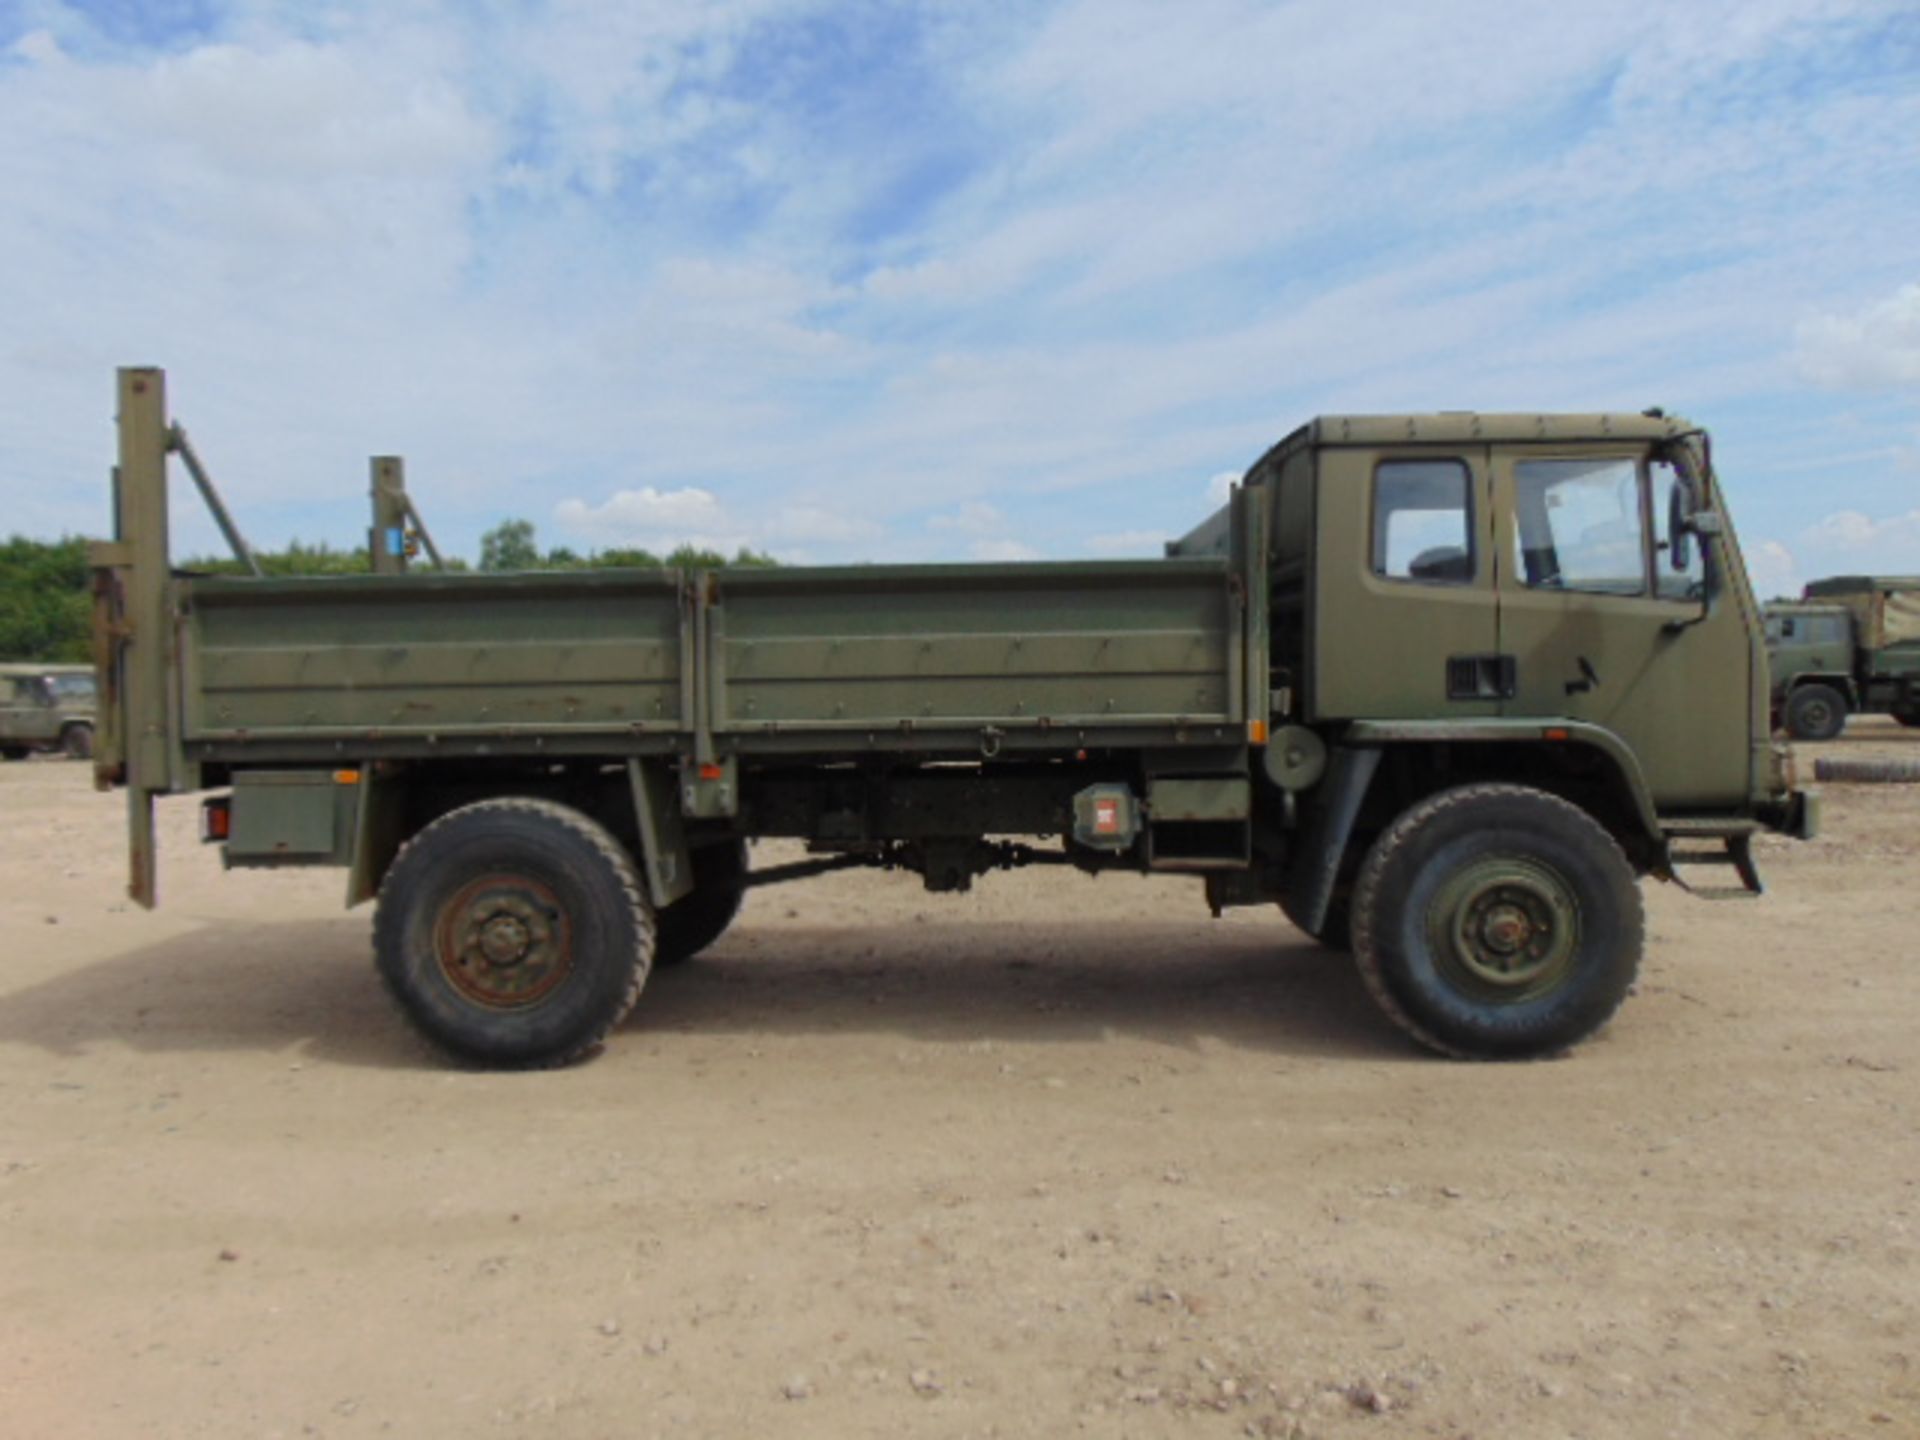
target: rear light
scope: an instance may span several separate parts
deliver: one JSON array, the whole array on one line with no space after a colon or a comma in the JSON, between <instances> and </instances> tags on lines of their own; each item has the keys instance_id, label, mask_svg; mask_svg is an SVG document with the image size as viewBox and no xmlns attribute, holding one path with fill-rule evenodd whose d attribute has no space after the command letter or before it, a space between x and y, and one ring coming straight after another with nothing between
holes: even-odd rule
<instances>
[{"instance_id":1,"label":"rear light","mask_svg":"<svg viewBox=\"0 0 1920 1440\"><path fill-rule=\"evenodd\" d=\"M225 842L229 837L231 817L230 811L231 797L223 796L202 801L200 833L203 843Z\"/></svg>"}]
</instances>

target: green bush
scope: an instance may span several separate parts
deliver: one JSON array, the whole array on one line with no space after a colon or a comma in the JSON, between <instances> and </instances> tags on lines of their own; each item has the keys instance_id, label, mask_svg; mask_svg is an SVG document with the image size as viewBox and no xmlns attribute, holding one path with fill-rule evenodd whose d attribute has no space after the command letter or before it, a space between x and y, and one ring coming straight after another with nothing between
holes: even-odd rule
<instances>
[{"instance_id":1,"label":"green bush","mask_svg":"<svg viewBox=\"0 0 1920 1440\"><path fill-rule=\"evenodd\" d=\"M83 537L66 537L54 542L41 542L16 535L0 545L0 659L78 663L88 659L91 608L86 550L87 542Z\"/></svg>"}]
</instances>

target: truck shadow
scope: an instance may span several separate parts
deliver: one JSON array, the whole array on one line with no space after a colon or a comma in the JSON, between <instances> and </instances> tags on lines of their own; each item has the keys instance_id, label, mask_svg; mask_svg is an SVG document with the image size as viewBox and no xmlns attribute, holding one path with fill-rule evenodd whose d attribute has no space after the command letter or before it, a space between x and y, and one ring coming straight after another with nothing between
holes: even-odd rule
<instances>
[{"instance_id":1,"label":"truck shadow","mask_svg":"<svg viewBox=\"0 0 1920 1440\"><path fill-rule=\"evenodd\" d=\"M1288 927L1213 929L1191 925L1088 926L1038 945L1028 924L973 924L952 930L915 924L757 929L744 924L687 966L656 972L609 1052L649 1036L893 1036L934 1044L1087 1042L1118 1034L1183 1048L1209 1041L1292 1055L1409 1058L1414 1054L1368 998L1349 959L1316 947ZM103 960L15 993L0 1008L0 1041L68 1055L115 1043L143 1052L287 1051L309 1061L394 1069L442 1068L407 1029L372 971L366 923L354 919L217 925Z\"/></svg>"},{"instance_id":2,"label":"truck shadow","mask_svg":"<svg viewBox=\"0 0 1920 1440\"><path fill-rule=\"evenodd\" d=\"M1253 1049L1302 1055L1403 1056L1410 1053L1367 994L1349 958L1324 950L1288 927L1213 929L1204 923L1076 927L1071 939L1056 930L1038 944L1031 925L978 923L952 928L912 924L735 930L692 963L655 973L626 1028L627 1032L777 1034L886 1033L934 1043L967 1043L984 1039L1017 1043L1088 1042L1115 1033L1186 1048L1208 1039Z\"/></svg>"}]
</instances>

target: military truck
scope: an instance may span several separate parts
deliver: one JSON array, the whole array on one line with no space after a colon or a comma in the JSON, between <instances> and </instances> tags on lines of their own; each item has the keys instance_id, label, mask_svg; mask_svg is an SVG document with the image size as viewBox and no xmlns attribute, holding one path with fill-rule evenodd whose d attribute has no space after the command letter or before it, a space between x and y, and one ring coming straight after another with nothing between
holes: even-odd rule
<instances>
[{"instance_id":1,"label":"military truck","mask_svg":"<svg viewBox=\"0 0 1920 1440\"><path fill-rule=\"evenodd\" d=\"M987 872L1029 864L1187 876L1212 907L1278 907L1310 936L1350 950L1382 1010L1419 1043L1453 1057L1531 1057L1568 1048L1606 1023L1632 985L1645 941L1639 879L1731 870L1707 895L1757 895L1756 833L1813 834L1816 809L1769 732L1763 630L1702 430L1665 414L1325 416L1297 429L1252 464L1224 507L1156 560L255 579L178 573L169 565L164 375L136 368L119 376L118 537L94 551L103 722L95 774L129 796L133 898L155 903L154 798L202 791L202 832L233 868L341 865L349 905L372 900L376 970L420 1034L458 1060L505 1067L561 1064L593 1051L633 1006L653 968L686 963L726 931L748 889L857 866L912 873L931 891L960 892ZM747 843L768 836L805 842L800 858L752 868Z\"/></svg>"},{"instance_id":2,"label":"military truck","mask_svg":"<svg viewBox=\"0 0 1920 1440\"><path fill-rule=\"evenodd\" d=\"M1771 668L1771 696L1776 721L1797 739L1828 740L1840 735L1851 713L1886 713L1908 727L1920 726L1920 577L1844 576L1808 583L1801 602L1775 602L1764 609Z\"/></svg>"},{"instance_id":3,"label":"military truck","mask_svg":"<svg viewBox=\"0 0 1920 1440\"><path fill-rule=\"evenodd\" d=\"M59 752L76 759L86 759L92 754L95 728L95 677L91 667L37 663L0 663L0 760L19 760L34 752Z\"/></svg>"}]
</instances>

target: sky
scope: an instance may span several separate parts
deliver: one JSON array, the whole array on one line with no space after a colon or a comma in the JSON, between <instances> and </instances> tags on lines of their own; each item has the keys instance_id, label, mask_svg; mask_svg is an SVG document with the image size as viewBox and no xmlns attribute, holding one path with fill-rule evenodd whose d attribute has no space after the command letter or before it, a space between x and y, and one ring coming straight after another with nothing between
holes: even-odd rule
<instances>
[{"instance_id":1,"label":"sky","mask_svg":"<svg viewBox=\"0 0 1920 1440\"><path fill-rule=\"evenodd\" d=\"M921 0L489 0L485 1L0 0L0 531L45 536L106 529L115 365L165 365L172 405L253 541L363 542L369 455L406 455L410 488L442 548L468 554L499 519L529 518L547 546L751 545L794 563L1157 554L1272 442L1318 412L1673 409L1709 426L1758 587L1775 594L1834 571L1920 570L1920 8L1910 0L1591 0L1576 6L1460 0ZM180 485L175 550L212 552L218 536Z\"/></svg>"}]
</instances>

